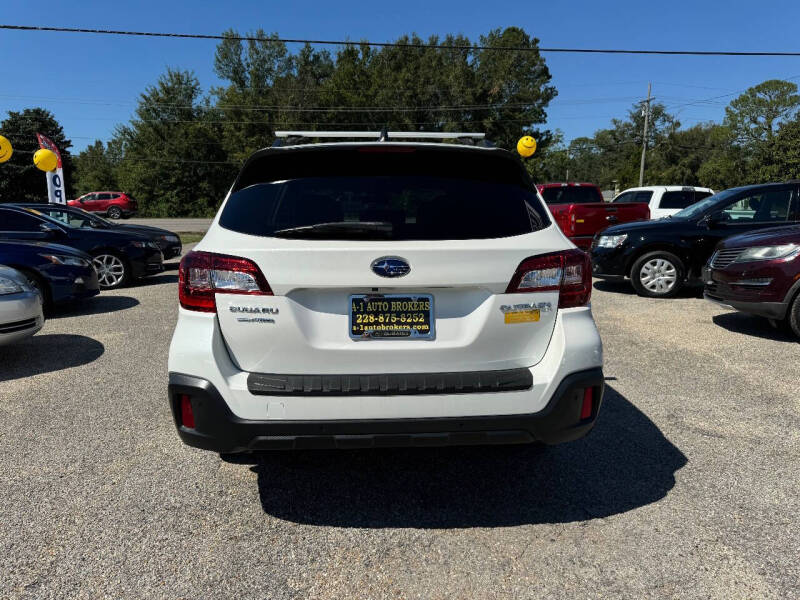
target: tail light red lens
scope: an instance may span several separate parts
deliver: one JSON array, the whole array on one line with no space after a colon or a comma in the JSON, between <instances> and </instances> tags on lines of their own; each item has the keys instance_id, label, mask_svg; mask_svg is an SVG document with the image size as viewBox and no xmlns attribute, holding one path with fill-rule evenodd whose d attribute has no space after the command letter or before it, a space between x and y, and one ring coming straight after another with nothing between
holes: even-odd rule
<instances>
[{"instance_id":1,"label":"tail light red lens","mask_svg":"<svg viewBox=\"0 0 800 600\"><path fill-rule=\"evenodd\" d=\"M191 403L191 397L186 394L180 394L179 397L180 406L181 424L185 427L192 429L195 427L195 423Z\"/></svg>"},{"instance_id":2,"label":"tail light red lens","mask_svg":"<svg viewBox=\"0 0 800 600\"><path fill-rule=\"evenodd\" d=\"M568 308L588 305L591 295L591 267L589 255L577 249L527 258L519 265L505 293L515 293L559 291L559 308Z\"/></svg>"},{"instance_id":3,"label":"tail light red lens","mask_svg":"<svg viewBox=\"0 0 800 600\"><path fill-rule=\"evenodd\" d=\"M186 309L204 312L216 312L215 293L258 295L272 295L272 291L259 268L253 261L244 258L198 251L192 251L181 260L179 271L179 295L180 305Z\"/></svg>"},{"instance_id":4,"label":"tail light red lens","mask_svg":"<svg viewBox=\"0 0 800 600\"><path fill-rule=\"evenodd\" d=\"M593 408L593 388L586 388L584 391L583 399L580 417L580 420L584 420L589 418L592 416Z\"/></svg>"}]
</instances>

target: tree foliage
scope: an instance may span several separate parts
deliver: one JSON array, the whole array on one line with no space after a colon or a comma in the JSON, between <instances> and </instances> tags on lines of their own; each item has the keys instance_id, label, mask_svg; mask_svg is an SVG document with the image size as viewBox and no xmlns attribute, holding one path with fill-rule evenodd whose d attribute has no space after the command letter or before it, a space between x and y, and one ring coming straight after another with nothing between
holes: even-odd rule
<instances>
[{"instance_id":1,"label":"tree foliage","mask_svg":"<svg viewBox=\"0 0 800 600\"><path fill-rule=\"evenodd\" d=\"M72 184L73 162L69 150L72 146L72 142L66 138L62 127L50 111L40 108L30 108L19 112L10 111L7 118L0 123L0 132L11 141L14 151L10 160L0 165L0 202L34 202L47 200L47 185L45 175L33 165L33 154L39 147L36 133L44 134L56 144L62 157L66 190L68 196L73 192Z\"/></svg>"},{"instance_id":2,"label":"tree foliage","mask_svg":"<svg viewBox=\"0 0 800 600\"><path fill-rule=\"evenodd\" d=\"M0 198L7 200L43 200L46 182L30 161L37 130L52 137L64 153L68 193L89 191L116 188L137 196L143 216L203 216L212 215L229 188L239 165L254 151L272 144L277 130L345 130L482 131L499 146L512 150L521 135L534 135L539 149L525 164L536 181L588 181L608 188L637 186L642 145L647 144L645 184L707 185L719 189L742 184L800 176L800 97L795 83L771 79L749 89L729 103L723 123L701 123L687 128L659 102L651 105L647 141L643 140L643 103L633 104L626 115L591 135L566 142L562 132L545 129L547 107L556 95L548 67L538 51L538 40L519 27L491 31L473 43L463 35L399 37L399 46L377 48L351 41L331 51L304 45L292 51L274 35L257 29L244 42L234 30L226 31L214 54L214 69L223 84L204 93L194 73L170 68L140 96L131 121L116 128L110 143L95 142L77 156L72 170L71 144L51 113L39 108L9 114L0 131L13 139L16 151L10 162L0 166ZM529 52L494 50L508 47L525 47Z\"/></svg>"}]
</instances>

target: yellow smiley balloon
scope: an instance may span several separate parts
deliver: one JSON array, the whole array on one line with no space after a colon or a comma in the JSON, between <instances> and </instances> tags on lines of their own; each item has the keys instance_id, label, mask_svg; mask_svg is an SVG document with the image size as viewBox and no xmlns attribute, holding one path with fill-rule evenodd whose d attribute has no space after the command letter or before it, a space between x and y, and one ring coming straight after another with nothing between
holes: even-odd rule
<instances>
[{"instance_id":1,"label":"yellow smiley balloon","mask_svg":"<svg viewBox=\"0 0 800 600\"><path fill-rule=\"evenodd\" d=\"M13 153L13 149L11 144L9 140L0 134L0 163L8 161L11 157Z\"/></svg>"},{"instance_id":2,"label":"yellow smiley balloon","mask_svg":"<svg viewBox=\"0 0 800 600\"><path fill-rule=\"evenodd\" d=\"M43 171L52 171L56 169L58 163L58 159L55 153L47 149L39 149L34 153L33 160L34 163L37 168Z\"/></svg>"},{"instance_id":3,"label":"yellow smiley balloon","mask_svg":"<svg viewBox=\"0 0 800 600\"><path fill-rule=\"evenodd\" d=\"M536 150L537 144L534 138L530 136L524 136L518 141L517 146L517 150L519 154L523 157L529 157L533 155Z\"/></svg>"}]
</instances>

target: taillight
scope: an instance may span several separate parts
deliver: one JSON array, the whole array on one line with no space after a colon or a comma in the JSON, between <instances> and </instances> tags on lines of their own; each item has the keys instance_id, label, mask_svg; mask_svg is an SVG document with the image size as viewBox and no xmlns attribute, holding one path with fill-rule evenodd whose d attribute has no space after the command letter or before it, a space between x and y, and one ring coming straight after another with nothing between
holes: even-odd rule
<instances>
[{"instance_id":1,"label":"taillight","mask_svg":"<svg viewBox=\"0 0 800 600\"><path fill-rule=\"evenodd\" d=\"M179 270L179 300L182 307L191 310L205 312L216 312L215 293L258 295L272 295L272 291L259 268L253 261L244 258L198 251L192 251L181 260Z\"/></svg>"},{"instance_id":2,"label":"taillight","mask_svg":"<svg viewBox=\"0 0 800 600\"><path fill-rule=\"evenodd\" d=\"M576 249L527 258L519 265L505 293L514 293L559 291L559 308L567 308L587 305L591 296L591 268L589 255Z\"/></svg>"}]
</instances>

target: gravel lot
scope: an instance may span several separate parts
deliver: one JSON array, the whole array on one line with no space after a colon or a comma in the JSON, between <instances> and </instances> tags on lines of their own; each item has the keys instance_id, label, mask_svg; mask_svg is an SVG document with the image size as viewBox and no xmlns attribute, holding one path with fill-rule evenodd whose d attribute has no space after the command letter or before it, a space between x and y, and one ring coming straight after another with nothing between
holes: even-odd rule
<instances>
[{"instance_id":1,"label":"gravel lot","mask_svg":"<svg viewBox=\"0 0 800 600\"><path fill-rule=\"evenodd\" d=\"M255 465L225 463L218 456L181 446L166 403L167 350L177 312L176 272L172 270L135 287L104 294L82 308L57 313L34 339L0 350L0 489L0 598L570 598L595 597L800 598L800 405L797 382L800 346L762 321L722 310L694 297L660 302L636 297L625 286L597 283L593 308L606 345L607 395L597 428L586 440L545 450L532 447L398 450L270 455Z\"/></svg>"}]
</instances>

